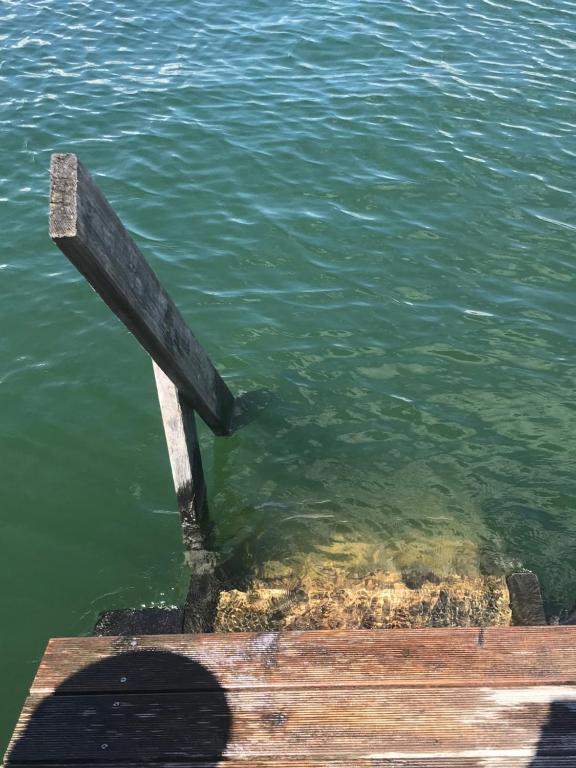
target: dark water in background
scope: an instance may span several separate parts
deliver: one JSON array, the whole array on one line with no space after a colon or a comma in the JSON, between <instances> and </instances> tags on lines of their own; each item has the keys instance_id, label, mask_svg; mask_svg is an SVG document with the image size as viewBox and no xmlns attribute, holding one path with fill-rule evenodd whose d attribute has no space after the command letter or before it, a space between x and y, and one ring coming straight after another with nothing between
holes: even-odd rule
<instances>
[{"instance_id":1,"label":"dark water in background","mask_svg":"<svg viewBox=\"0 0 576 768\"><path fill-rule=\"evenodd\" d=\"M234 566L258 570L274 559L305 568L329 561L353 569L433 562L442 572L500 571L522 565L539 573L551 611L576 599L576 378L574 324L576 4L564 0L491 2L338 0L317 2L10 2L0 3L0 199L2 203L0 424L1 535L0 743L10 729L48 636L88 633L99 610L126 605L172 604L180 599L186 582L177 520L149 360L47 238L47 173L51 151L74 151L90 169L234 390L271 387L280 403L257 422L227 441L203 437L218 547Z\"/></svg>"}]
</instances>

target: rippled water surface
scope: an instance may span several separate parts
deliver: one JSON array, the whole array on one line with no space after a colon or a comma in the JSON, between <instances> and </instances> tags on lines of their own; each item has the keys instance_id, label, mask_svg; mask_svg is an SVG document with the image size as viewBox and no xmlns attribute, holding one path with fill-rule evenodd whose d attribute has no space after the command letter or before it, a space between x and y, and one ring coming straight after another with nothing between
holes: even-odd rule
<instances>
[{"instance_id":1,"label":"rippled water surface","mask_svg":"<svg viewBox=\"0 0 576 768\"><path fill-rule=\"evenodd\" d=\"M445 573L503 572L518 565L537 571L552 611L576 599L576 408L574 240L576 5L567 1L358 0L215 2L0 2L0 196L2 207L0 379L2 512L0 517L1 649L0 742L9 730L48 636L88 633L99 610L126 605L172 604L180 599L186 582L174 502L149 359L46 237L49 153L72 150L89 167L235 392L263 386L274 390L278 402L256 422L227 441L202 433L218 550L233 569L259 571L267 562L337 564L345 568L396 568L429 563Z\"/></svg>"}]
</instances>

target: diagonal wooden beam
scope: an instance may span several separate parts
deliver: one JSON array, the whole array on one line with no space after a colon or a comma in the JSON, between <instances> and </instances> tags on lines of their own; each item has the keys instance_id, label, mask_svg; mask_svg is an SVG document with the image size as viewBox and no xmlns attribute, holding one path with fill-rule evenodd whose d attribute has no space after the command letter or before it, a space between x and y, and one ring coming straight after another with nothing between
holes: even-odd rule
<instances>
[{"instance_id":1,"label":"diagonal wooden beam","mask_svg":"<svg viewBox=\"0 0 576 768\"><path fill-rule=\"evenodd\" d=\"M51 165L50 213L50 237L88 281L99 295L134 335L183 396L189 400L191 406L216 434L227 435L232 431L234 397L212 363L116 214L87 171L74 154L54 154Z\"/></svg>"}]
</instances>

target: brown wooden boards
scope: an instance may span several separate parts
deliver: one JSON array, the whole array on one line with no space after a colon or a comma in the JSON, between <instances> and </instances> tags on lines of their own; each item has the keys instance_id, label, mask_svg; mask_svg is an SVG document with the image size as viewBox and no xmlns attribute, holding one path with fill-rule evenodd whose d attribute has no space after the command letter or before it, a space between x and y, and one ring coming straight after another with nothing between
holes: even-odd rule
<instances>
[{"instance_id":1,"label":"brown wooden boards","mask_svg":"<svg viewBox=\"0 0 576 768\"><path fill-rule=\"evenodd\" d=\"M193 407L215 433L222 435L230 433L234 404L233 396L132 239L88 172L73 154L56 154L52 156L50 202L50 236L67 257L86 278L101 297L136 337L178 389L189 399Z\"/></svg>"},{"instance_id":2,"label":"brown wooden boards","mask_svg":"<svg viewBox=\"0 0 576 768\"><path fill-rule=\"evenodd\" d=\"M533 757L537 749L549 755L576 756L576 732L569 708L576 707L576 686L531 687L511 689L471 688L374 688L356 689L228 691L224 707L221 692L116 694L54 696L48 699L32 697L26 702L11 760L22 764L39 758L59 763L71 758L89 764L105 759L150 762L186 759L268 757L272 764L276 757L362 757L377 760L441 758ZM550 707L564 708L564 717L547 728Z\"/></svg>"},{"instance_id":3,"label":"brown wooden boards","mask_svg":"<svg viewBox=\"0 0 576 768\"><path fill-rule=\"evenodd\" d=\"M574 768L574 756L539 756L535 758L494 756L490 757L462 758L437 757L433 758L383 759L347 757L341 758L328 755L321 758L314 757L302 758L259 758L249 757L231 758L226 756L223 761L216 763L212 760L201 760L157 761L153 763L139 762L102 762L95 764L109 768L140 768L144 765L152 765L156 768L214 768L218 766L225 768ZM35 768L62 768L72 765L89 766L93 768L94 764L82 763L64 763L60 764L41 762L34 762Z\"/></svg>"},{"instance_id":4,"label":"brown wooden boards","mask_svg":"<svg viewBox=\"0 0 576 768\"><path fill-rule=\"evenodd\" d=\"M249 768L555 768L576 765L576 627L356 631L70 639L50 641L9 749L5 766L103 766L131 768L144 765Z\"/></svg>"},{"instance_id":5,"label":"brown wooden boards","mask_svg":"<svg viewBox=\"0 0 576 768\"><path fill-rule=\"evenodd\" d=\"M321 758L314 757L302 758L259 758L249 757L231 758L226 756L224 760L217 763L212 760L198 760L158 761L153 763L139 762L100 762L96 765L108 768L140 768L144 765L153 765L157 768L215 768L220 765L224 768L574 768L574 756L539 756L531 758L525 756L507 757L498 756L467 758L458 757L454 758L446 757L397 759L399 758L383 759L350 757L340 758L328 755ZM70 765L93 766L87 763L64 763L60 764L41 762L34 762L34 768L63 768Z\"/></svg>"},{"instance_id":6,"label":"brown wooden boards","mask_svg":"<svg viewBox=\"0 0 576 768\"><path fill-rule=\"evenodd\" d=\"M111 637L56 639L50 641L32 686L32 693L48 693L60 686L69 691L86 689L72 677L94 662L112 655L137 650L166 650L192 659L210 670L218 684L227 689L240 688L394 686L454 686L487 685L491 687L546 684L553 685L576 684L576 627L523 627L393 630L315 631L253 634L247 633L153 636L134 638L115 638ZM152 690L156 684L173 690L190 689L189 681L179 682L178 678L155 683L154 660L151 656L140 674L146 675L134 690ZM105 668L97 668L92 674L90 690L115 690L115 677ZM130 684L137 685L138 676Z\"/></svg>"}]
</instances>

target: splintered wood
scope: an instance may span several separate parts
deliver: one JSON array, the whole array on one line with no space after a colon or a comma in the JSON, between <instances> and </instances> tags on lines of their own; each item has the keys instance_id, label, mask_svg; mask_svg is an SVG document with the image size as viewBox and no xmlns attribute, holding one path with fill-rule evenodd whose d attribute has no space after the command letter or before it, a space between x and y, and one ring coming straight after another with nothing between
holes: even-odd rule
<instances>
[{"instance_id":1,"label":"splintered wood","mask_svg":"<svg viewBox=\"0 0 576 768\"><path fill-rule=\"evenodd\" d=\"M135 768L142 765L244 768L485 768L566 768L576 763L576 627L509 627L368 631L301 632L83 638L50 641L5 758L5 766L61 766L65 764Z\"/></svg>"}]
</instances>

